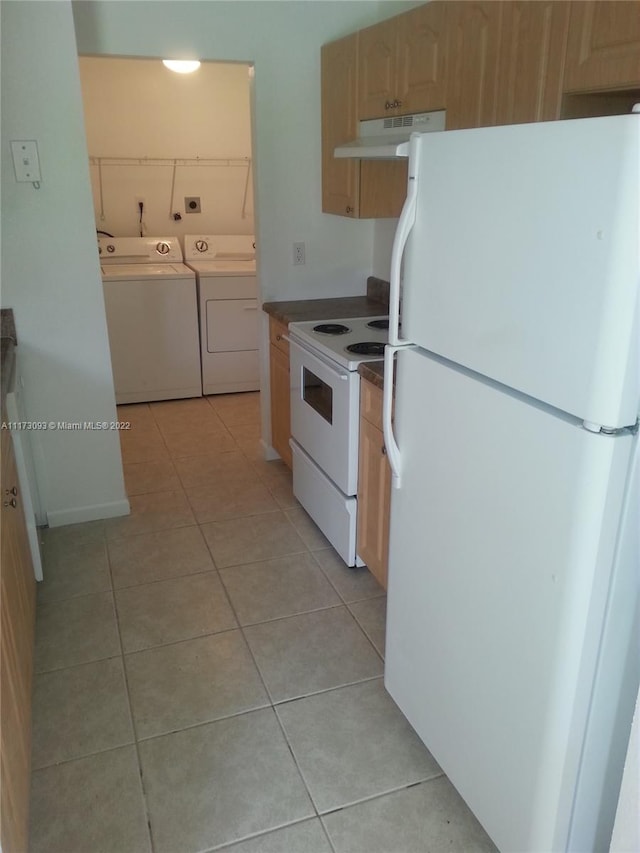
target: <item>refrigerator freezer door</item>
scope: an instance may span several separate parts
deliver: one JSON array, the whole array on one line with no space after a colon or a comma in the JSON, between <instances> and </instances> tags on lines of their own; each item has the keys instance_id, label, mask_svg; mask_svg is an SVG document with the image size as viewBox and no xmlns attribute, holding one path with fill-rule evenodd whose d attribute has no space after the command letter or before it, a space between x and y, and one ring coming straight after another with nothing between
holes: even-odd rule
<instances>
[{"instance_id":1,"label":"refrigerator freezer door","mask_svg":"<svg viewBox=\"0 0 640 853\"><path fill-rule=\"evenodd\" d=\"M640 114L457 131L421 136L415 225L407 243L404 260L402 338L587 421L613 428L633 424L638 416L640 379L638 302L640 207Z\"/></svg>"},{"instance_id":2,"label":"refrigerator freezer door","mask_svg":"<svg viewBox=\"0 0 640 853\"><path fill-rule=\"evenodd\" d=\"M567 842L607 604L619 523L635 436L625 433L614 437L589 433L576 422L501 390L418 350L405 350L397 354L396 428L402 463L402 486L392 498L385 683L388 690L501 851L565 851ZM620 623L628 627L614 642L614 654L624 661L631 644L628 614L621 614ZM615 695L598 713L613 718L617 712ZM620 607L634 606L632 597ZM615 791L615 772L609 789Z\"/></svg>"}]
</instances>

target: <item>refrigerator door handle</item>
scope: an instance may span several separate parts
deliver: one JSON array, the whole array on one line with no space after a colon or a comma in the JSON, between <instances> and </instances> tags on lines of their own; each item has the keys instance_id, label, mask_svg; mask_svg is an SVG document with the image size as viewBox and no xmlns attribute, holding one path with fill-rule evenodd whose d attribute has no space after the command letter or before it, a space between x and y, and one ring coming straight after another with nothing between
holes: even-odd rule
<instances>
[{"instance_id":1,"label":"refrigerator door handle","mask_svg":"<svg viewBox=\"0 0 640 853\"><path fill-rule=\"evenodd\" d=\"M419 141L421 134L415 133L410 136L407 194L398 223L393 243L391 259L390 278L389 335L389 343L394 346L404 343L399 336L400 314L400 279L402 256L410 233L415 223L417 194L417 180L419 164Z\"/></svg>"},{"instance_id":2,"label":"refrigerator door handle","mask_svg":"<svg viewBox=\"0 0 640 853\"><path fill-rule=\"evenodd\" d=\"M410 346L398 346L386 345L384 355L383 404L383 410L382 414L384 443L386 454L392 473L392 487L397 489L401 487L401 454L393 431L392 416L394 397L394 358L396 352L414 347Z\"/></svg>"}]
</instances>

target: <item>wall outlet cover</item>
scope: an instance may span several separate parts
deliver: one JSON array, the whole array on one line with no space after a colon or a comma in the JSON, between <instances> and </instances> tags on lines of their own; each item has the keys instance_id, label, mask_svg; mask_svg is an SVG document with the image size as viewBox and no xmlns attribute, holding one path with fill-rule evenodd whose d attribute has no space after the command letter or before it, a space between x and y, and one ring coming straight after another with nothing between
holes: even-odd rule
<instances>
[{"instance_id":1,"label":"wall outlet cover","mask_svg":"<svg viewBox=\"0 0 640 853\"><path fill-rule=\"evenodd\" d=\"M201 204L200 197L185 197L185 213L201 213Z\"/></svg>"}]
</instances>

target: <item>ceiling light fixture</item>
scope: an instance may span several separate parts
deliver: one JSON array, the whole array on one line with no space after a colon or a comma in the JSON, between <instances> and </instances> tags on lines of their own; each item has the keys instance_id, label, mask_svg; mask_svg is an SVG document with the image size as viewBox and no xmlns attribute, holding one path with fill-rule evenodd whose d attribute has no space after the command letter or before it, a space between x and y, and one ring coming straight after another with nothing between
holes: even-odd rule
<instances>
[{"instance_id":1,"label":"ceiling light fixture","mask_svg":"<svg viewBox=\"0 0 640 853\"><path fill-rule=\"evenodd\" d=\"M194 60L183 60L163 59L162 61L164 66L175 72L185 74L191 73L197 70L200 66L200 61Z\"/></svg>"}]
</instances>

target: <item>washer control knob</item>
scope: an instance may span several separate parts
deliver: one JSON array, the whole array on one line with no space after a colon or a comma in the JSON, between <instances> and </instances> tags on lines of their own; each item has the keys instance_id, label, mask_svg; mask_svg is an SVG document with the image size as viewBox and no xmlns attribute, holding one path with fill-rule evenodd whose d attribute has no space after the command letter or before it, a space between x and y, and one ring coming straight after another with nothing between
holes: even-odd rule
<instances>
[{"instance_id":1,"label":"washer control knob","mask_svg":"<svg viewBox=\"0 0 640 853\"><path fill-rule=\"evenodd\" d=\"M165 242L158 242L156 246L156 250L159 254L164 255L168 254L170 251L170 245Z\"/></svg>"},{"instance_id":2,"label":"washer control knob","mask_svg":"<svg viewBox=\"0 0 640 853\"><path fill-rule=\"evenodd\" d=\"M112 244L108 244L106 248L108 253L114 253L115 251L115 246Z\"/></svg>"},{"instance_id":3,"label":"washer control knob","mask_svg":"<svg viewBox=\"0 0 640 853\"><path fill-rule=\"evenodd\" d=\"M202 253L207 251L208 249L208 243L204 240L197 240L195 244L196 250Z\"/></svg>"}]
</instances>

